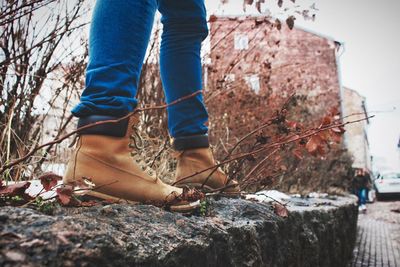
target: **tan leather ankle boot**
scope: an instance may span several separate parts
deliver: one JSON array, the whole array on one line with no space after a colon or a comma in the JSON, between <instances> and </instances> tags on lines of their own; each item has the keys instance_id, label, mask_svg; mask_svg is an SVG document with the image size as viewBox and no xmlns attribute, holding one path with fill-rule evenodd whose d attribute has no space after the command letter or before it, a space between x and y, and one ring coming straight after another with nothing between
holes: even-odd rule
<instances>
[{"instance_id":1,"label":"tan leather ankle boot","mask_svg":"<svg viewBox=\"0 0 400 267\"><path fill-rule=\"evenodd\" d=\"M231 180L228 183L228 178L220 168L215 169L215 168L198 174L188 178L185 178L198 172L213 166L216 164L212 152L210 148L197 148L195 149L189 149L178 152L177 161L178 160L174 186L175 185L179 187L188 186L203 190L205 193L226 187L228 187L221 192L222 195L234 197L240 195L240 188L236 180ZM205 183L203 187L201 186Z\"/></svg>"},{"instance_id":2,"label":"tan leather ankle boot","mask_svg":"<svg viewBox=\"0 0 400 267\"><path fill-rule=\"evenodd\" d=\"M82 188L92 187L84 192L86 194L105 199L117 201L122 199L135 202L148 203L159 205L171 204L170 209L174 211L189 211L196 208L200 205L199 201L190 202L182 200L178 200L184 189L165 184L159 179L148 174L138 155L138 136L135 127L138 121L137 117L132 117L129 121L125 135L120 137L95 134L105 130L88 129L89 133L84 133L80 136L75 150L72 155L63 178L64 184L68 184ZM106 127L121 127L121 125L110 125ZM121 129L114 129L118 131Z\"/></svg>"}]
</instances>

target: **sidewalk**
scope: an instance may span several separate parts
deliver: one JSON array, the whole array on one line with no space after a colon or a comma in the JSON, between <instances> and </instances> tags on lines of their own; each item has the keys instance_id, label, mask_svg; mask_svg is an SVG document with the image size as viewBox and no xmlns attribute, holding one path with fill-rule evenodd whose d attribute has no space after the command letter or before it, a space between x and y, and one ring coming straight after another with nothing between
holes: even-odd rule
<instances>
[{"instance_id":1,"label":"sidewalk","mask_svg":"<svg viewBox=\"0 0 400 267\"><path fill-rule=\"evenodd\" d=\"M358 221L358 235L355 249L353 253L353 262L349 265L352 267L395 267L400 266L400 201L396 201L392 202L378 202L368 205L368 209L366 214L360 214Z\"/></svg>"}]
</instances>

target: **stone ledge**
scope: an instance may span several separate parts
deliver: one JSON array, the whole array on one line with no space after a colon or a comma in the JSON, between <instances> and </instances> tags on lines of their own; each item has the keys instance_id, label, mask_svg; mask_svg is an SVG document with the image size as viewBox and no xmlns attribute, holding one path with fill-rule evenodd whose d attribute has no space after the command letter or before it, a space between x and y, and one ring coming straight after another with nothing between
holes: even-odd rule
<instances>
[{"instance_id":1,"label":"stone ledge","mask_svg":"<svg viewBox=\"0 0 400 267\"><path fill-rule=\"evenodd\" d=\"M258 203L241 199L222 199L211 202L211 217L186 217L179 214L171 213L152 206L140 205L114 205L83 208L64 208L57 211L55 215L49 216L31 209L7 207L0 208L0 266L7 266L312 266L337 267L346 266L351 257L356 236L357 218L358 212L355 199L350 197L339 197L335 200L321 199L308 200L292 199L289 218L282 218L275 215L270 204Z\"/></svg>"}]
</instances>

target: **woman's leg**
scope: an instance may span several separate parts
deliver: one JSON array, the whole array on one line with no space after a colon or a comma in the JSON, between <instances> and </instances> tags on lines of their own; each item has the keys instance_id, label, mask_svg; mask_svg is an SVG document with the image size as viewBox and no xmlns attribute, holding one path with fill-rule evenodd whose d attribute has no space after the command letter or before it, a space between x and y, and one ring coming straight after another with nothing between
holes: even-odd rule
<instances>
[{"instance_id":1,"label":"woman's leg","mask_svg":"<svg viewBox=\"0 0 400 267\"><path fill-rule=\"evenodd\" d=\"M87 79L86 88L81 98L81 102L72 112L79 117L78 127L94 122L122 116L133 110L136 105L135 97L139 76L151 31L155 12L157 8L158 0L97 0L92 23L90 42L90 60L87 72ZM138 202L148 202L163 205L171 205L170 210L186 212L200 207L200 201L180 201L174 197L181 194L184 190L163 183L159 178L151 176L141 158L136 143L136 130L139 116L131 116L129 120L122 121L118 124L110 123L100 125L81 131L77 146L71 157L66 171L63 178L64 184L86 188L88 178L93 187L85 193L96 197L119 201L123 199Z\"/></svg>"},{"instance_id":2,"label":"woman's leg","mask_svg":"<svg viewBox=\"0 0 400 267\"><path fill-rule=\"evenodd\" d=\"M361 205L365 205L367 201L367 191L364 187L363 189L360 189L360 203Z\"/></svg>"},{"instance_id":3,"label":"woman's leg","mask_svg":"<svg viewBox=\"0 0 400 267\"><path fill-rule=\"evenodd\" d=\"M145 55L151 32L154 19L154 15L157 9L157 0L143 0L139 1L135 0L97 0L94 10L90 33L89 48L89 62L86 75L86 87L81 97L81 102L72 111L75 116L80 117L84 117L92 115L105 115L119 117L123 116L134 110L137 104L135 97L143 61Z\"/></svg>"},{"instance_id":4,"label":"woman's leg","mask_svg":"<svg viewBox=\"0 0 400 267\"><path fill-rule=\"evenodd\" d=\"M166 97L168 103L193 93L202 89L202 71L200 51L202 42L208 34L206 15L204 0L159 0L159 10L162 15L163 32L162 37L160 61L161 76ZM178 147L184 150L186 143L196 146L204 147L208 146L207 129L205 124L208 119L208 115L204 105L202 95L199 94L189 99L168 107L168 124L170 133L177 143L182 143L183 147Z\"/></svg>"},{"instance_id":5,"label":"woman's leg","mask_svg":"<svg viewBox=\"0 0 400 267\"><path fill-rule=\"evenodd\" d=\"M162 38L160 60L161 76L166 97L168 103L181 98L202 89L202 71L200 51L202 42L206 37L208 32L204 0L159 0L159 9L162 15L162 22L164 26ZM208 119L208 115L204 105L202 95L198 95L168 107L168 124L170 133L174 139L173 145L176 150L180 151L178 158L175 181L178 186L191 186L208 190L222 188L229 184L229 189L225 189L224 194L230 196L239 196L240 190L237 181L229 180L219 168L209 172L203 172L193 177L194 172L201 171L211 167L216 164L209 146L206 123ZM191 179L180 179L190 175Z\"/></svg>"}]
</instances>

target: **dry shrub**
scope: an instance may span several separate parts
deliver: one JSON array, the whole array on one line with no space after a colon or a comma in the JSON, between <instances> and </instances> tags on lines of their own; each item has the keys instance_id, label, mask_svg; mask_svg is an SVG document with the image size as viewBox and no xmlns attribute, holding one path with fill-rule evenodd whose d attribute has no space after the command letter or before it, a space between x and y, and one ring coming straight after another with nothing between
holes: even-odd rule
<instances>
[{"instance_id":1,"label":"dry shrub","mask_svg":"<svg viewBox=\"0 0 400 267\"><path fill-rule=\"evenodd\" d=\"M326 153L323 159L316 157L306 157L301 160L291 157L286 158L285 161L287 162L288 170L279 177L276 182L276 189L292 193L299 193L303 195L306 195L311 192L325 192L335 194L342 194L350 190L351 182L353 175L353 170L351 165L352 159L348 152L337 147Z\"/></svg>"},{"instance_id":2,"label":"dry shrub","mask_svg":"<svg viewBox=\"0 0 400 267\"><path fill-rule=\"evenodd\" d=\"M320 104L318 97L309 100L306 94L301 93L287 101L287 97L300 87L307 88L308 83L296 84L290 76L306 75L310 78L311 73L304 73L300 65L288 61L289 71L285 77L281 77L279 82L286 84L284 94L279 93L270 86L258 94L249 89L244 79L239 77L237 82L229 83L226 78L239 64L242 59L249 58L249 54L240 54L233 58L231 64L221 74L218 64L208 67L208 78L210 82L206 85L205 98L210 114L209 126L210 130L210 138L217 160L224 160L242 137L261 125L270 122L269 126L262 130L256 132L240 144L231 156L251 152L266 145L276 143L281 139L297 132L297 127L291 127L292 122L299 122L299 128L305 130L318 124L323 114L316 115L309 109ZM54 137L58 136L65 131L70 121L67 116L71 99L82 86L82 75L86 60L86 50L81 57L75 49L64 58L52 57L62 39L72 36L71 28L64 25L65 21L60 19L59 24L62 28L49 29L51 38L44 43L48 46L47 50L39 46L32 48L24 46L25 51L13 50L14 54L2 62L2 90L10 92L0 105L2 131L10 124L9 141L6 137L7 131L3 131L0 142L3 151L12 151L1 156L2 164L24 154L41 141L44 118L33 113L33 100L45 87L45 81L52 78L51 74L63 73L60 86L54 90L58 92L49 103L53 110L61 105L61 120L56 122ZM229 177L237 179L249 190L276 187L285 191L304 192L311 190L327 190L332 187L346 187L348 161L340 146L325 155L309 156L302 154L303 159L300 164L292 152L300 145L298 141L295 145L291 144L281 145L277 151L269 150L230 162L222 166ZM141 113L141 134L144 144L141 152L147 164L155 170L157 176L168 182L172 182L176 164L167 129L167 119L165 110L154 109ZM159 42L159 33L157 29L150 43L150 51L143 67L138 94L141 106L156 106L165 102L158 67ZM20 33L27 33L33 26L32 22L24 16L1 26L10 32L12 38L1 43L5 46L24 41L20 38ZM274 59L279 47L279 40L276 40L269 49L268 57L263 65L258 65L265 83L270 82ZM75 30L79 30L84 26L79 19L86 12L80 0L78 5L65 16L73 17L67 21L76 23ZM50 148L38 152L27 164L42 164L48 155L58 154ZM23 176L20 165L7 174L17 179ZM276 24L264 22L269 31L275 30ZM13 31L12 24L18 25L17 31ZM56 14L49 14L50 18L57 19ZM36 6L29 6L31 14ZM46 38L46 36L33 36L32 38ZM213 75L221 75L214 80ZM39 56L41 60L32 61ZM225 56L230 54L222 50ZM18 57L21 52L25 57ZM15 0L15 4L23 3ZM45 1L36 1L40 4ZM1 38L7 37L4 33ZM71 63L60 64L66 61ZM62 99L56 100L59 95Z\"/></svg>"},{"instance_id":3,"label":"dry shrub","mask_svg":"<svg viewBox=\"0 0 400 267\"><path fill-rule=\"evenodd\" d=\"M83 37L83 31L87 23L88 4L82 0L76 0L73 6L66 0L34 0L30 1L17 0L13 1L2 1L0 20L0 149L0 166L24 155L33 148L47 139L56 137L63 133L71 121L69 112L71 99L76 99L82 84L86 60L86 43ZM52 147L31 156L24 164L19 164L4 174L3 178L16 180L29 178L32 174L35 166L40 166L47 157Z\"/></svg>"}]
</instances>

